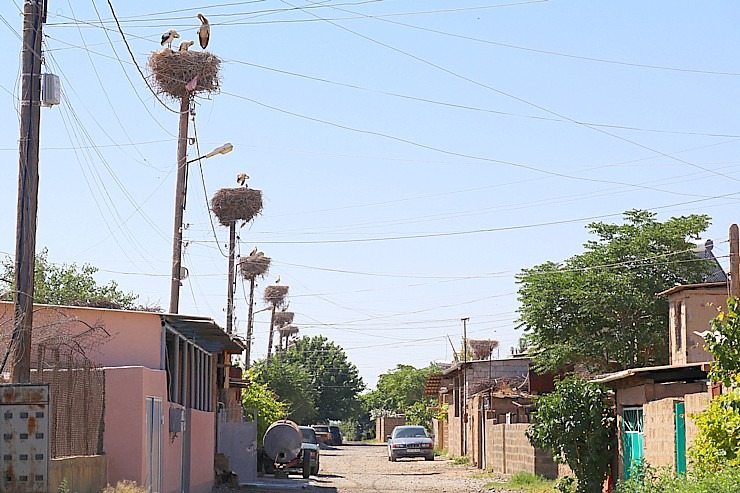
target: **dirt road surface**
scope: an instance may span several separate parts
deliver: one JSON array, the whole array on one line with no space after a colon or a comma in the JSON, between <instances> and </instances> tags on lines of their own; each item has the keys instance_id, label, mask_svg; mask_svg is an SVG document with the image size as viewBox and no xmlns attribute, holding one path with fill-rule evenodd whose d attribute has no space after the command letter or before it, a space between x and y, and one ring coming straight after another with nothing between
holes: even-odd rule
<instances>
[{"instance_id":1,"label":"dirt road surface","mask_svg":"<svg viewBox=\"0 0 740 493\"><path fill-rule=\"evenodd\" d=\"M468 466L456 465L450 461L438 457L432 462L422 459L400 459L396 462L388 462L385 444L375 445L355 443L321 450L319 475L306 480L291 475L288 480L274 480L269 476L262 477L257 486L245 487L238 490L217 490L224 493L233 491L266 493L280 491L302 491L322 493L452 493L475 493L486 491L483 486L488 480L470 477L479 470Z\"/></svg>"}]
</instances>

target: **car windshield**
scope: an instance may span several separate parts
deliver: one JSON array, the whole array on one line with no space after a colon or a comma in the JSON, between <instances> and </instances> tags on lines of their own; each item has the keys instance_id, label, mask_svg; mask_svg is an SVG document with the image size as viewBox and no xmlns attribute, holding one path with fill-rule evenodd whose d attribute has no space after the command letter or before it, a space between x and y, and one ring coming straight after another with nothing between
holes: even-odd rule
<instances>
[{"instance_id":1,"label":"car windshield","mask_svg":"<svg viewBox=\"0 0 740 493\"><path fill-rule=\"evenodd\" d=\"M329 433L329 428L326 426L315 426L312 428L316 431L320 432Z\"/></svg>"},{"instance_id":2,"label":"car windshield","mask_svg":"<svg viewBox=\"0 0 740 493\"><path fill-rule=\"evenodd\" d=\"M398 428L394 431L393 438L401 438L422 437L426 437L426 430L422 427L401 427L403 428Z\"/></svg>"},{"instance_id":3,"label":"car windshield","mask_svg":"<svg viewBox=\"0 0 740 493\"><path fill-rule=\"evenodd\" d=\"M306 443L312 443L317 444L317 440L316 437L315 432L313 429L309 428L301 428L301 432L303 436L303 442Z\"/></svg>"}]
</instances>

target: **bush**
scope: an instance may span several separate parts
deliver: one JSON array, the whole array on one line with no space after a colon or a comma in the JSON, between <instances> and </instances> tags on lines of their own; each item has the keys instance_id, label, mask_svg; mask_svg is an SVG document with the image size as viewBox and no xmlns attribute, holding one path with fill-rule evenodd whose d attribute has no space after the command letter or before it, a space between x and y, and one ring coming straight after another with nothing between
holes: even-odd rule
<instances>
[{"instance_id":1,"label":"bush","mask_svg":"<svg viewBox=\"0 0 740 493\"><path fill-rule=\"evenodd\" d=\"M729 468L725 470L711 473L707 473L700 476L688 475L677 476L666 469L656 469L647 465L643 465L638 467L629 479L618 485L616 493L737 493L740 489L740 468Z\"/></svg>"},{"instance_id":2,"label":"bush","mask_svg":"<svg viewBox=\"0 0 740 493\"><path fill-rule=\"evenodd\" d=\"M125 480L117 483L114 487L109 485L104 489L102 493L147 493L147 489L144 488L137 485L137 482Z\"/></svg>"},{"instance_id":3,"label":"bush","mask_svg":"<svg viewBox=\"0 0 740 493\"><path fill-rule=\"evenodd\" d=\"M710 403L709 407L702 412L692 416L698 429L698 433L689 452L695 471L700 474L718 471L728 467L740 468L740 390L735 390L729 393L719 396Z\"/></svg>"}]
</instances>

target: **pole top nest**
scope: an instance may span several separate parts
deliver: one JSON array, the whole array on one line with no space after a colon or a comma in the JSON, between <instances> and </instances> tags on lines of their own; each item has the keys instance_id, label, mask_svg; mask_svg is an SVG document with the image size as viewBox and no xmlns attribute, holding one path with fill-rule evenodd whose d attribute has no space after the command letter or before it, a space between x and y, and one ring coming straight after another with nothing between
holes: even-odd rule
<instances>
[{"instance_id":1,"label":"pole top nest","mask_svg":"<svg viewBox=\"0 0 740 493\"><path fill-rule=\"evenodd\" d=\"M232 222L241 221L249 222L262 211L262 190L239 187L237 188L224 188L216 192L211 200L211 209L223 226L229 226Z\"/></svg>"},{"instance_id":2,"label":"pole top nest","mask_svg":"<svg viewBox=\"0 0 740 493\"><path fill-rule=\"evenodd\" d=\"M239 266L241 274L244 279L252 279L263 276L268 272L271 261L271 257L261 256L248 256L239 258Z\"/></svg>"},{"instance_id":3,"label":"pole top nest","mask_svg":"<svg viewBox=\"0 0 740 493\"><path fill-rule=\"evenodd\" d=\"M159 93L166 95L173 99L181 100L197 93L217 93L220 89L221 80L219 74L221 59L211 52L183 51L174 51L168 48L151 53L148 61L148 65L152 73L156 88Z\"/></svg>"}]
</instances>

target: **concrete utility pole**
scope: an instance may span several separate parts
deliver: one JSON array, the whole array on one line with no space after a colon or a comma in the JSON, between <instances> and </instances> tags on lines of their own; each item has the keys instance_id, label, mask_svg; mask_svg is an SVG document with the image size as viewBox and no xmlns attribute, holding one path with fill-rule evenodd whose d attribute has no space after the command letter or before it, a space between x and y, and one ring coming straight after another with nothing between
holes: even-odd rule
<instances>
[{"instance_id":1,"label":"concrete utility pole","mask_svg":"<svg viewBox=\"0 0 740 493\"><path fill-rule=\"evenodd\" d=\"M462 445L461 450L464 456L467 452L467 431L466 424L468 420L467 411L467 389L468 385L466 368L467 360L467 322L469 321L469 317L465 317L461 319L463 323L463 361L462 365L463 385L463 397L462 401L463 405L461 424L462 430L461 429Z\"/></svg>"},{"instance_id":2,"label":"concrete utility pole","mask_svg":"<svg viewBox=\"0 0 740 493\"><path fill-rule=\"evenodd\" d=\"M236 221L231 221L230 226L229 255L228 262L228 282L227 305L226 333L231 334L233 330L234 296L235 280L234 276L236 239Z\"/></svg>"},{"instance_id":3,"label":"concrete utility pole","mask_svg":"<svg viewBox=\"0 0 740 493\"><path fill-rule=\"evenodd\" d=\"M179 293L181 281L183 220L185 206L188 164L186 160L187 150L188 122L190 101L189 97L181 98L177 153L177 166L178 164L176 183L173 240L172 269L169 313L178 313L179 307Z\"/></svg>"},{"instance_id":4,"label":"concrete utility pole","mask_svg":"<svg viewBox=\"0 0 740 493\"><path fill-rule=\"evenodd\" d=\"M25 383L30 381L31 342L33 316L35 253L39 175L38 171L41 91L41 52L43 15L44 7L43 0L26 0L24 5L21 90L22 92L19 149L19 166L14 289L14 325L11 343L11 381L15 383Z\"/></svg>"},{"instance_id":5,"label":"concrete utility pole","mask_svg":"<svg viewBox=\"0 0 740 493\"><path fill-rule=\"evenodd\" d=\"M730 296L735 297L740 296L740 236L737 224L732 224L729 231L730 255Z\"/></svg>"}]
</instances>

